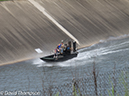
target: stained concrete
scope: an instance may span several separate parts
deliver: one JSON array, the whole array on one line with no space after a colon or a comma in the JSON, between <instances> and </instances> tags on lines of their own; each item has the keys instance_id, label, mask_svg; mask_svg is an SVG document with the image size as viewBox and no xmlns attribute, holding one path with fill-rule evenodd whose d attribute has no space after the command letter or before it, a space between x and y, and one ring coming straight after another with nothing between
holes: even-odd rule
<instances>
[{"instance_id":1,"label":"stained concrete","mask_svg":"<svg viewBox=\"0 0 129 96\"><path fill-rule=\"evenodd\" d=\"M27 59L31 58L35 58L49 54L63 38L65 41L65 39L70 40L70 37L68 36L52 22L33 5L28 1L26 0L14 0L12 1L8 1L0 2L0 57L0 65L4 64ZM80 43L79 48L91 45L100 41L100 40L104 40L110 37L114 37L129 33L129 1L127 0L34 0L37 2L42 6L44 7L48 14L52 16L56 21L69 31L72 35L76 37ZM39 48L44 51L43 52L42 54L38 54L34 49L37 49L35 48Z\"/></svg>"}]
</instances>

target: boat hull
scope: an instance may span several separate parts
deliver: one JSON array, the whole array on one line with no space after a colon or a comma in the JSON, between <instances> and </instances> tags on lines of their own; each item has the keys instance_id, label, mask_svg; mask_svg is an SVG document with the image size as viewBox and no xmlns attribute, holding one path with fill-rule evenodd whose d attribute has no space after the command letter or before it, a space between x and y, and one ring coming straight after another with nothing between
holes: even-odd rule
<instances>
[{"instance_id":1,"label":"boat hull","mask_svg":"<svg viewBox=\"0 0 129 96\"><path fill-rule=\"evenodd\" d=\"M64 55L60 54L58 55L56 59L54 56L54 55L55 54L44 57L40 58L42 60L48 62L56 62L65 61L69 59L71 59L75 57L77 57L78 53L79 52L73 52L75 53L67 54L62 54Z\"/></svg>"}]
</instances>

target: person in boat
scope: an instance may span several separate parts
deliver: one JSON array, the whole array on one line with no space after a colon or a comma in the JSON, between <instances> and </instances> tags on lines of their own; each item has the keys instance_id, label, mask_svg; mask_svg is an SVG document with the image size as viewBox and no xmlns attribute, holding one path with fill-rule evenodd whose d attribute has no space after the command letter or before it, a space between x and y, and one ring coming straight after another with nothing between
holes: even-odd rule
<instances>
[{"instance_id":1,"label":"person in boat","mask_svg":"<svg viewBox=\"0 0 129 96\"><path fill-rule=\"evenodd\" d=\"M64 49L64 54L68 55L71 54L71 48L69 43L67 44L65 44Z\"/></svg>"},{"instance_id":2,"label":"person in boat","mask_svg":"<svg viewBox=\"0 0 129 96\"><path fill-rule=\"evenodd\" d=\"M61 40L61 43L57 46L60 51L61 54L63 54L64 48L64 43L63 42L65 41Z\"/></svg>"},{"instance_id":3,"label":"person in boat","mask_svg":"<svg viewBox=\"0 0 129 96\"><path fill-rule=\"evenodd\" d=\"M60 53L60 51L57 45L57 48L55 50L54 58L57 58L59 53Z\"/></svg>"},{"instance_id":4,"label":"person in boat","mask_svg":"<svg viewBox=\"0 0 129 96\"><path fill-rule=\"evenodd\" d=\"M71 49L69 45L69 43L67 47L66 45L66 49L65 52L66 54L70 54L71 53Z\"/></svg>"}]
</instances>

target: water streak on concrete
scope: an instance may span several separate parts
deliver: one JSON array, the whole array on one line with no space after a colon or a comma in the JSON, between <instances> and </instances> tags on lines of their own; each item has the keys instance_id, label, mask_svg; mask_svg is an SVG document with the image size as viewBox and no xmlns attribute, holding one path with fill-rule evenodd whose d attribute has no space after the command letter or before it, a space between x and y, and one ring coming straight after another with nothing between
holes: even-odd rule
<instances>
[{"instance_id":1,"label":"water streak on concrete","mask_svg":"<svg viewBox=\"0 0 129 96\"><path fill-rule=\"evenodd\" d=\"M27 0L31 3L39 10L50 20L58 27L71 38L75 41L78 42L76 43L80 45L79 41L71 34L69 33L71 32L69 32L61 25L53 18L47 13L43 7L33 0Z\"/></svg>"}]
</instances>

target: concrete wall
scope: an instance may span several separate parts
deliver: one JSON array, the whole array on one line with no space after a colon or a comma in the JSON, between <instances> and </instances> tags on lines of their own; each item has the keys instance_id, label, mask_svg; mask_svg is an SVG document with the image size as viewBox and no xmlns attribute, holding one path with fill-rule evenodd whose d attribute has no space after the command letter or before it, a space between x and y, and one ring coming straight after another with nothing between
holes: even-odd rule
<instances>
[{"instance_id":1,"label":"concrete wall","mask_svg":"<svg viewBox=\"0 0 129 96\"><path fill-rule=\"evenodd\" d=\"M18 0L16 1L8 1L0 2L0 64L8 63L12 62L46 55L50 53L62 39L69 39L71 38L67 35L52 22L40 11L33 5L28 1L26 0ZM79 47L87 46L98 42L101 40L109 38L111 36L118 36L129 33L129 1L127 0L34 0L37 2L46 9L47 13L50 15L66 29L76 38L77 38L80 43ZM39 48L43 50L44 51L42 54L38 54L34 49Z\"/></svg>"}]
</instances>

